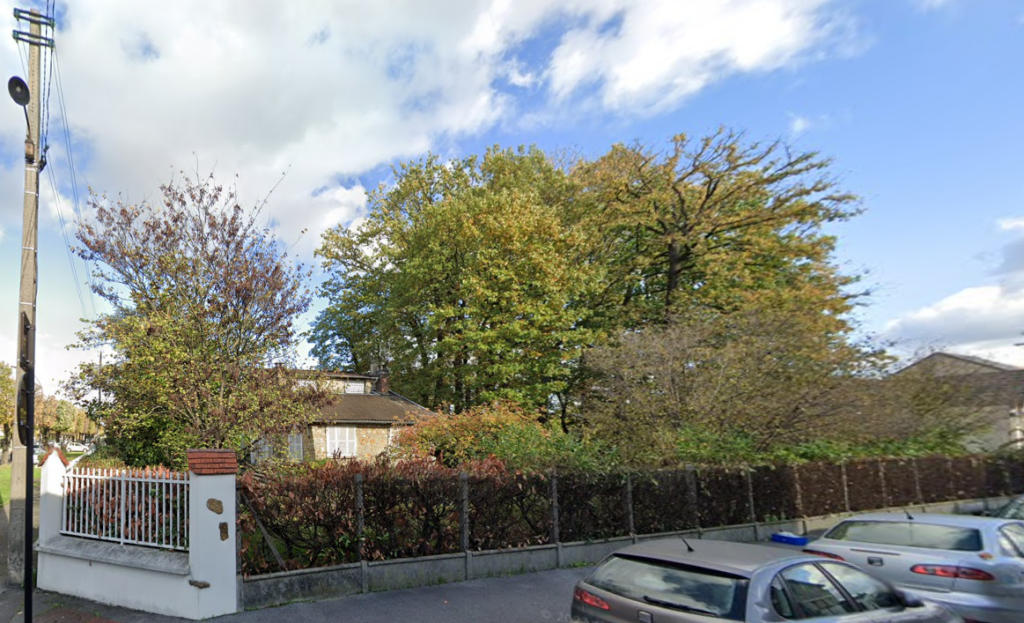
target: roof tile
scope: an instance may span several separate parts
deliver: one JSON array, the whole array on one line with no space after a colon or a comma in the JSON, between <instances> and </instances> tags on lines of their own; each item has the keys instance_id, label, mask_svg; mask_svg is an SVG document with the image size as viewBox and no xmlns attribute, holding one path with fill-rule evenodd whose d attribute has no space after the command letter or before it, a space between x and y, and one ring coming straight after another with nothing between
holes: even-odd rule
<instances>
[{"instance_id":1,"label":"roof tile","mask_svg":"<svg viewBox=\"0 0 1024 623\"><path fill-rule=\"evenodd\" d=\"M220 475L237 473L237 458L235 452L229 449L189 449L187 453L189 469L197 475Z\"/></svg>"}]
</instances>

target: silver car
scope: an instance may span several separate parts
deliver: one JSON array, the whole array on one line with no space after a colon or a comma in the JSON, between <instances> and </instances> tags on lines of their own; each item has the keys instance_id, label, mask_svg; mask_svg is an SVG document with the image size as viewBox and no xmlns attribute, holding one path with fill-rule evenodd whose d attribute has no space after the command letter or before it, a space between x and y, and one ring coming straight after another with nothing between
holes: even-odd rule
<instances>
[{"instance_id":1,"label":"silver car","mask_svg":"<svg viewBox=\"0 0 1024 623\"><path fill-rule=\"evenodd\" d=\"M805 554L790 548L709 540L660 539L629 546L607 557L589 576L576 585L571 609L572 621L615 623L709 623L713 620L763 623L805 619L821 623L962 623L962 619L944 607L909 595L849 564Z\"/></svg>"},{"instance_id":2,"label":"silver car","mask_svg":"<svg viewBox=\"0 0 1024 623\"><path fill-rule=\"evenodd\" d=\"M949 606L967 620L986 623L1024 623L1024 521L962 515L893 513L869 513L854 516L837 524L821 538L809 544L804 551L852 563L900 587Z\"/></svg>"}]
</instances>

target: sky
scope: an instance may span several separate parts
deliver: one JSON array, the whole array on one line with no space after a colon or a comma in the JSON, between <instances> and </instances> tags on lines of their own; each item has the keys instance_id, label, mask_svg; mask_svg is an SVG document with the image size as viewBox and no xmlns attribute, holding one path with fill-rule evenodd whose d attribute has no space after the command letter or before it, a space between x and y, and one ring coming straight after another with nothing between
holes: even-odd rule
<instances>
[{"instance_id":1,"label":"sky","mask_svg":"<svg viewBox=\"0 0 1024 623\"><path fill-rule=\"evenodd\" d=\"M89 190L134 202L159 198L159 185L195 171L236 187L245 207L267 200L263 213L280 241L322 279L313 254L325 229L365 216L365 190L391 181L390 166L432 153L451 159L480 153L492 145L536 145L546 151L596 157L618 142L638 142L661 150L676 133L705 134L723 125L744 131L751 139L782 140L799 149L829 155L844 189L861 197L864 214L828 229L838 240L836 262L872 293L855 313L862 332L895 342L903 354L938 348L1023 365L1024 295L1024 0L505 0L223 1L79 0L56 3L56 59L48 102L49 166L41 181L37 356L37 378L51 394L81 361L95 361L99 354L68 349L79 329L106 309L86 288L87 267L69 253L76 218L89 218ZM9 98L0 109L0 360L14 362L22 219L24 114ZM2 76L26 76L27 49L5 33L0 41ZM14 7L47 9L42 2L0 0L0 33L15 30ZM303 329L323 303L303 319Z\"/></svg>"}]
</instances>

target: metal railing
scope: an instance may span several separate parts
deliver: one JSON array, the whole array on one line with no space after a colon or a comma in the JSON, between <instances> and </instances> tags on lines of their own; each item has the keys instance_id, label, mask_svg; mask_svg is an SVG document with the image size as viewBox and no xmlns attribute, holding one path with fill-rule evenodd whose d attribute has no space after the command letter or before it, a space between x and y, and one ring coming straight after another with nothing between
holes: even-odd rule
<instances>
[{"instance_id":1,"label":"metal railing","mask_svg":"<svg viewBox=\"0 0 1024 623\"><path fill-rule=\"evenodd\" d=\"M119 469L73 468L64 475L61 533L65 535L183 551L188 550L189 474L163 469Z\"/></svg>"}]
</instances>

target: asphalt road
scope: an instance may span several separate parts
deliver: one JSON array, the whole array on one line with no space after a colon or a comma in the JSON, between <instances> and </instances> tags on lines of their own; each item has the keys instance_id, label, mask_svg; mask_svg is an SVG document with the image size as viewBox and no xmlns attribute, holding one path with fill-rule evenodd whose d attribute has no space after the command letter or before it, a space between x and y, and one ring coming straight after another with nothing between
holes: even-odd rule
<instances>
[{"instance_id":1,"label":"asphalt road","mask_svg":"<svg viewBox=\"0 0 1024 623\"><path fill-rule=\"evenodd\" d=\"M417 588L349 596L341 598L292 604L220 617L211 620L226 623L280 623L284 621L347 623L369 623L403 621L422 623L568 623L572 589L575 583L589 572L591 568L575 568ZM36 622L111 621L117 623L175 623L186 620L116 608L52 593L38 592L33 601ZM0 623L22 621L20 589L9 589L0 595Z\"/></svg>"}]
</instances>

